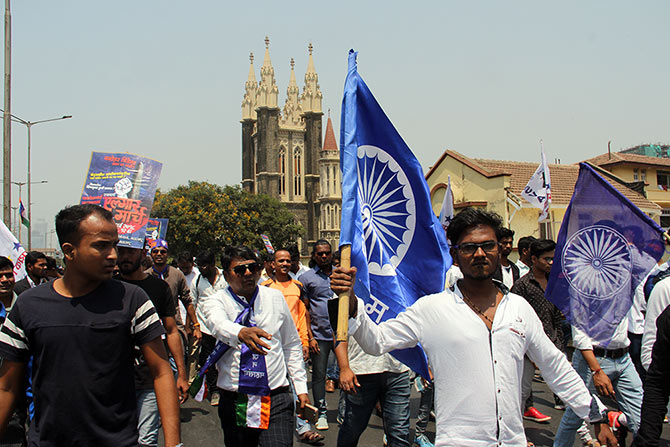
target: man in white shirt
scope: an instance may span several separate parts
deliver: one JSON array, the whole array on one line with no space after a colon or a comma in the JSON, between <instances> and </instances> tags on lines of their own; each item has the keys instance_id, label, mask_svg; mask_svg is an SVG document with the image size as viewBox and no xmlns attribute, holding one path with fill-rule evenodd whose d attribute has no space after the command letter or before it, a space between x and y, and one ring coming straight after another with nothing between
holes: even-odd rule
<instances>
[{"instance_id":1,"label":"man in white shirt","mask_svg":"<svg viewBox=\"0 0 670 447\"><path fill-rule=\"evenodd\" d=\"M197 255L196 262L200 268L199 274L194 280L190 287L190 295L192 298L198 325L202 333L202 338L198 355L198 363L202 366L215 347L216 341L211 330L206 325L201 303L203 298L212 295L218 291L226 288L228 284L225 280L221 270L216 267L216 257L214 251L207 250ZM219 405L220 393L216 390L217 372L215 368L209 368L205 378L207 385L211 391L210 394L210 403L214 406ZM191 378L196 377L192 374ZM191 370L191 374L195 371Z\"/></svg>"},{"instance_id":2,"label":"man in white shirt","mask_svg":"<svg viewBox=\"0 0 670 447\"><path fill-rule=\"evenodd\" d=\"M518 268L515 263L511 262L508 258L512 251L513 247L513 241L514 231L505 227L498 229L498 236L500 259L498 268L493 275L493 279L500 281L510 290L512 286L520 277L520 273Z\"/></svg>"},{"instance_id":3,"label":"man in white shirt","mask_svg":"<svg viewBox=\"0 0 670 447\"><path fill-rule=\"evenodd\" d=\"M519 277L522 277L530 271L531 265L531 255L530 250L532 243L537 239L532 236L524 236L518 240L518 251L519 259L515 264L519 270Z\"/></svg>"},{"instance_id":4,"label":"man in white shirt","mask_svg":"<svg viewBox=\"0 0 670 447\"><path fill-rule=\"evenodd\" d=\"M206 326L219 341L230 347L219 359L216 364L219 373L217 385L221 390L221 400L218 411L224 435L225 445L229 447L240 445L292 446L295 420L293 396L289 386L289 376L295 388L301 409L309 402L306 373L303 364L302 345L292 317L282 293L275 289L257 286L262 267L253 251L246 247L227 247L222 256L223 273L230 286L200 300L199 304L202 308ZM255 416L250 411L255 403L264 406L269 398L269 420L266 407ZM238 411L244 404L246 421L239 421Z\"/></svg>"},{"instance_id":5,"label":"man in white shirt","mask_svg":"<svg viewBox=\"0 0 670 447\"><path fill-rule=\"evenodd\" d=\"M639 426L642 401L642 383L628 352L630 342L628 338L628 321L625 317L617 327L613 336L606 348L598 344L582 331L572 326L574 350L572 366L588 385L590 391L615 400L622 411L624 418L617 414L611 416L617 419L612 421L615 427L622 426L618 435L625 438L625 427L635 434ZM554 440L554 447L572 447L576 430L581 426L582 422L572 409L568 408L564 414Z\"/></svg>"},{"instance_id":6,"label":"man in white shirt","mask_svg":"<svg viewBox=\"0 0 670 447\"><path fill-rule=\"evenodd\" d=\"M670 303L670 276L661 280L654 285L646 305L646 314L644 320L644 327L641 345L641 352L640 356L641 364L647 371L651 363L653 346L656 340L656 331L657 333L656 321L658 317Z\"/></svg>"},{"instance_id":7,"label":"man in white shirt","mask_svg":"<svg viewBox=\"0 0 670 447\"><path fill-rule=\"evenodd\" d=\"M597 397L591 395L583 382L562 354L548 338L534 310L522 297L509 293L505 286L491 279L499 264L501 253L497 235L503 220L496 214L473 208L466 208L454 218L447 231L454 262L459 265L464 277L453 289L423 297L396 317L377 325L362 311L358 313L358 303L351 287L355 269L337 269L331 277L331 286L336 293L350 291L350 332L367 353L377 355L396 349L410 348L421 342L434 373L436 414L436 446L466 445L473 447L488 447L492 445L526 447L526 441L522 419L520 397L524 355L528 356L540 369L546 382L555 393L582 418L597 423L596 430L600 443L615 447L616 441L606 422L605 408Z\"/></svg>"}]
</instances>

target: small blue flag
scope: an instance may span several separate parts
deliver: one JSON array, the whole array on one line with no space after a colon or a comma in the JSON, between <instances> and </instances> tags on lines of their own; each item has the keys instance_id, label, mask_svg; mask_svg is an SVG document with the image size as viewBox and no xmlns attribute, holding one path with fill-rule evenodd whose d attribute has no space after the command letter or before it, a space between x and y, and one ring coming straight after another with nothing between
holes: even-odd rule
<instances>
[{"instance_id":1,"label":"small blue flag","mask_svg":"<svg viewBox=\"0 0 670 447\"><path fill-rule=\"evenodd\" d=\"M432 209L429 191L421 166L383 111L358 73L356 63L356 53L351 49L342 107L341 124L342 214L340 245L351 244L351 264L358 269L354 293L366 303L365 311L376 324L398 315L422 296L444 291L445 274L451 263L445 232ZM420 347L391 352L395 357L425 378L429 378L425 354Z\"/></svg>"},{"instance_id":2,"label":"small blue flag","mask_svg":"<svg viewBox=\"0 0 670 447\"><path fill-rule=\"evenodd\" d=\"M554 260L546 291L546 297L560 309L570 323L583 331L600 345L607 346L617 326L626 315L631 307L635 289L664 253L663 229L588 165L581 162L579 175L572 198L564 217L558 237Z\"/></svg>"}]
</instances>

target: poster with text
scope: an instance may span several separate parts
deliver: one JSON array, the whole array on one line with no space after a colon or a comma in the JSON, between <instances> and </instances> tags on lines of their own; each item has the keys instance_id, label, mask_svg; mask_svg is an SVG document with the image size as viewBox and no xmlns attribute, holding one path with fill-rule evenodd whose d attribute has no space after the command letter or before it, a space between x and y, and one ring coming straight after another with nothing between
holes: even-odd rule
<instances>
[{"instance_id":1,"label":"poster with text","mask_svg":"<svg viewBox=\"0 0 670 447\"><path fill-rule=\"evenodd\" d=\"M150 250L155 244L156 239L166 239L167 230L169 219L165 218L149 218L147 224L146 231L147 245Z\"/></svg>"},{"instance_id":2,"label":"poster with text","mask_svg":"<svg viewBox=\"0 0 670 447\"><path fill-rule=\"evenodd\" d=\"M112 212L118 228L120 242L121 246L136 248L143 248L146 235L146 229L163 163L137 155L125 153L109 153L93 152L81 199L81 204L97 204Z\"/></svg>"}]
</instances>

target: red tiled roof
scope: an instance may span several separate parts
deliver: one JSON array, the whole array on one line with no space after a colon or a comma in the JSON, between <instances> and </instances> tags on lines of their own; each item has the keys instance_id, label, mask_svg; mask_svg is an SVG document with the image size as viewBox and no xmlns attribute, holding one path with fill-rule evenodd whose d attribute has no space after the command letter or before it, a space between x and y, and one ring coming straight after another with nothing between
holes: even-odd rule
<instances>
[{"instance_id":1,"label":"red tiled roof","mask_svg":"<svg viewBox=\"0 0 670 447\"><path fill-rule=\"evenodd\" d=\"M330 117L328 117L327 125L325 135L323 146L323 150L339 151L335 137L332 124L332 121Z\"/></svg>"},{"instance_id":2,"label":"red tiled roof","mask_svg":"<svg viewBox=\"0 0 670 447\"><path fill-rule=\"evenodd\" d=\"M585 161L598 166L608 166L623 163L630 163L653 166L670 166L670 158L662 158L636 154L616 152L612 152L611 154L607 153L596 156Z\"/></svg>"},{"instance_id":3,"label":"red tiled roof","mask_svg":"<svg viewBox=\"0 0 670 447\"><path fill-rule=\"evenodd\" d=\"M447 155L462 162L488 178L500 175L510 175L510 191L521 198L521 194L528 181L538 167L539 163L480 159L471 159L455 151L447 150L426 175L426 179ZM552 188L552 203L566 205L570 202L579 173L579 165L571 165L549 164ZM602 176L612 185L638 207L645 210L656 210L661 208L637 192L613 180L606 176Z\"/></svg>"}]
</instances>

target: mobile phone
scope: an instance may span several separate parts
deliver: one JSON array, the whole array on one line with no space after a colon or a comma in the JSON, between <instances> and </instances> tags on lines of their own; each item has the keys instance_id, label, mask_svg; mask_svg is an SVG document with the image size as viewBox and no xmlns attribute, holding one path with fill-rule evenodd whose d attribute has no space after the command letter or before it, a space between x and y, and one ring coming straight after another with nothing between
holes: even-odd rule
<instances>
[{"instance_id":1,"label":"mobile phone","mask_svg":"<svg viewBox=\"0 0 670 447\"><path fill-rule=\"evenodd\" d=\"M306 404L304 408L300 410L300 404L297 400L296 405L298 416L312 424L316 424L318 417L318 410L314 405Z\"/></svg>"}]
</instances>

